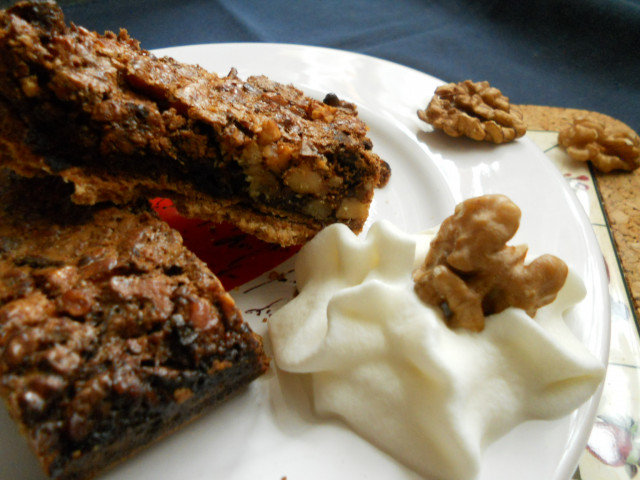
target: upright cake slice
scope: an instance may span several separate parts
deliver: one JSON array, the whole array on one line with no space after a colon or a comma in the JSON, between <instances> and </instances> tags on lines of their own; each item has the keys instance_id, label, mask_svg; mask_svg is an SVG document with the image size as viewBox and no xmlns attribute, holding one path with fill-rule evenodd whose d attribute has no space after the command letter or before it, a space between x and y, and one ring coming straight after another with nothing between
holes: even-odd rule
<instances>
[{"instance_id":1,"label":"upright cake slice","mask_svg":"<svg viewBox=\"0 0 640 480\"><path fill-rule=\"evenodd\" d=\"M47 473L55 479L79 479L92 477L96 472L200 413L205 407L216 404L264 372L269 365L259 337L250 331L233 301L207 267L183 246L180 235L147 211L72 205L69 200L70 188L54 176L34 179L17 178L9 184L5 173L0 180L0 393Z\"/></svg>"},{"instance_id":2,"label":"upright cake slice","mask_svg":"<svg viewBox=\"0 0 640 480\"><path fill-rule=\"evenodd\" d=\"M65 25L61 10L52 2L22 2L0 13L0 100L12 116L11 123L22 122L20 127L5 124L0 136L0 163L28 176L41 172L59 175L76 184L74 202L88 204L106 200L124 204L139 196L169 195L184 214L210 219L229 221L264 240L287 245L302 243L328 223L342 222L359 232L367 217L374 189L387 183L390 167L373 153L365 124L358 119L355 107L330 94L323 102L304 96L301 91L258 76L242 81L233 72L222 78L197 66L185 65L168 58L159 59L143 50L126 33L98 35L81 27ZM13 155L14 151L28 149L32 155ZM8 133L17 129L23 132L19 137Z\"/></svg>"}]
</instances>

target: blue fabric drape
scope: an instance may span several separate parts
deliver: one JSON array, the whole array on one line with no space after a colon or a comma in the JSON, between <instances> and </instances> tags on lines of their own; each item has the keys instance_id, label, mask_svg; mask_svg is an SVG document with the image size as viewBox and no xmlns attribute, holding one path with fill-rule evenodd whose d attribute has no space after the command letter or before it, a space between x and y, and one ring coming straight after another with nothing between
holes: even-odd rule
<instances>
[{"instance_id":1,"label":"blue fabric drape","mask_svg":"<svg viewBox=\"0 0 640 480\"><path fill-rule=\"evenodd\" d=\"M640 0L541 0L537 1L425 0L348 0L300 1L272 0L268 2L245 0L107 0L77 1L64 5L68 19L94 30L116 30L123 26L148 49L196 43L223 42L278 42L325 46L359 52L387 59L429 73L446 81L487 80L503 91L515 103L549 105L593 110L612 115L640 131Z\"/></svg>"}]
</instances>

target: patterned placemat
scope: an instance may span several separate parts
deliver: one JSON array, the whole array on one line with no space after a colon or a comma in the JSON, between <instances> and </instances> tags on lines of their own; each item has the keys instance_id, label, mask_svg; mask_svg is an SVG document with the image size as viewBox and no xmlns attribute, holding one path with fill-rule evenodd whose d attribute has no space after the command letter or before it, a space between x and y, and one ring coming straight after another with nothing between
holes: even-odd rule
<instances>
[{"instance_id":1,"label":"patterned placemat","mask_svg":"<svg viewBox=\"0 0 640 480\"><path fill-rule=\"evenodd\" d=\"M625 124L605 115L581 110L524 105L520 107L528 127L527 135L539 146L558 168L576 194L589 217L607 265L611 306L611 348L602 398L588 444L572 479L579 480L626 480L640 477L640 380L640 340L637 323L640 294L640 196L636 195L640 185L640 169L632 173L601 174L585 163L573 161L558 144L558 130L574 118L587 115L604 123L629 128Z\"/></svg>"}]
</instances>

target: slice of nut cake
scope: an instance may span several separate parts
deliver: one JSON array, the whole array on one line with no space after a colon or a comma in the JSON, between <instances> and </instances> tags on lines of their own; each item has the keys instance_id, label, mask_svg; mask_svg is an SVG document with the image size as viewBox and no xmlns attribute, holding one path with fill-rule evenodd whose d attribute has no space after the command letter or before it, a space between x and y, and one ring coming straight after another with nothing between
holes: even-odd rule
<instances>
[{"instance_id":1,"label":"slice of nut cake","mask_svg":"<svg viewBox=\"0 0 640 480\"><path fill-rule=\"evenodd\" d=\"M226 220L264 240L284 245L301 244L328 223L343 222L357 232L363 228L375 188L384 185L389 177L389 166L373 153L366 126L357 116L356 107L330 94L322 101L310 98L294 87L282 85L263 77L252 77L243 82L233 71L224 78L196 66L182 64L170 58L158 59L143 49L123 31L101 35L64 22L62 12L54 2L22 2L0 13L0 98L6 118L0 131L0 163L22 174L50 173L75 183L75 203L90 204L106 200L124 204L140 196L169 196L183 214L219 221Z\"/></svg>"},{"instance_id":2,"label":"slice of nut cake","mask_svg":"<svg viewBox=\"0 0 640 480\"><path fill-rule=\"evenodd\" d=\"M199 414L205 408L220 402L264 372L268 365L261 339L248 328L232 299L209 269L182 245L181 237L142 205L141 209L74 205L69 201L70 187L54 176L32 179L16 177L9 183L5 170L0 179L0 395L49 476L58 479L86 479Z\"/></svg>"}]
</instances>

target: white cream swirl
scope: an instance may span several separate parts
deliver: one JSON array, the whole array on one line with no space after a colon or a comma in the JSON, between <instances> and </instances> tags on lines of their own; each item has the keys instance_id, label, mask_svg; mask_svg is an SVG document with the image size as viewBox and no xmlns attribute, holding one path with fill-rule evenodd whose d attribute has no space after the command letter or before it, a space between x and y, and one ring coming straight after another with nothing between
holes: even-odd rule
<instances>
[{"instance_id":1,"label":"white cream swirl","mask_svg":"<svg viewBox=\"0 0 640 480\"><path fill-rule=\"evenodd\" d=\"M581 300L586 292L581 281L572 271L554 303L539 310L534 320L521 310L510 308L489 318L483 333L448 329L437 310L423 303L414 292L411 273L425 257L430 235L407 235L385 221L374 224L365 238L359 238L343 225L328 226L300 251L296 263L296 279L300 294L270 318L269 331L277 366L285 371L311 374L315 409L319 414L340 416L358 433L426 477L453 480L473 479L477 474L484 447L526 419L554 418L569 413L592 395L603 377L604 368L575 337L563 321L563 312Z\"/></svg>"}]
</instances>

